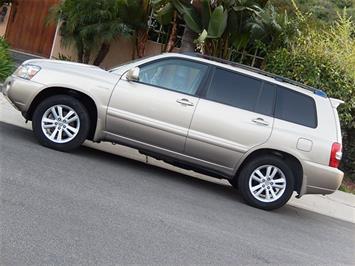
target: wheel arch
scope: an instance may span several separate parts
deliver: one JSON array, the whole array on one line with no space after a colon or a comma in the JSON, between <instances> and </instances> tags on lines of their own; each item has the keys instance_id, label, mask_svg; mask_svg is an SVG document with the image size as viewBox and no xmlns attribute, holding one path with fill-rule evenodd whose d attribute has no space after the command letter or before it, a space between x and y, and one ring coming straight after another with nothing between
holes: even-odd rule
<instances>
[{"instance_id":1,"label":"wheel arch","mask_svg":"<svg viewBox=\"0 0 355 266\"><path fill-rule=\"evenodd\" d=\"M23 114L26 119L32 121L32 118L34 111L40 102L49 97L56 95L68 95L73 97L79 100L86 108L89 114L90 120L90 128L88 138L89 140L93 140L95 135L97 125L98 113L97 106L95 101L92 97L87 94L77 90L71 88L56 86L54 87L48 87L39 92L34 98L31 103L26 113Z\"/></svg>"},{"instance_id":2,"label":"wheel arch","mask_svg":"<svg viewBox=\"0 0 355 266\"><path fill-rule=\"evenodd\" d=\"M286 161L286 162L290 167L292 171L295 178L295 185L294 190L300 195L303 181L303 168L301 163L299 159L289 153L274 149L267 148L263 148L254 151L249 154L242 162L238 168L235 175L234 174L234 178L238 178L240 172L246 164L255 158L260 156L267 155L271 155L279 157Z\"/></svg>"}]
</instances>

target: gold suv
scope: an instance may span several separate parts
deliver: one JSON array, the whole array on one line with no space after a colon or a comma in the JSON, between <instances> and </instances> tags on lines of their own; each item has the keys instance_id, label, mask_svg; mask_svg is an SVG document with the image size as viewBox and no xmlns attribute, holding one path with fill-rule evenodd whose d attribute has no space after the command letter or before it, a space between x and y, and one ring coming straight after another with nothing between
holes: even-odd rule
<instances>
[{"instance_id":1,"label":"gold suv","mask_svg":"<svg viewBox=\"0 0 355 266\"><path fill-rule=\"evenodd\" d=\"M238 188L245 201L252 206L268 210L279 208L287 202L294 191L300 196L307 194L329 194L338 189L344 174L337 169L342 155L341 134L337 108L342 101L330 98L323 92L287 79L254 69L193 54L179 54L169 53L136 61L106 71L97 67L77 63L49 60L30 60L23 63L3 85L3 95L32 123L34 133L42 145L61 151L68 151L81 145L85 139L118 143L136 148L142 153L180 167L207 174L215 177L228 179L233 186Z\"/></svg>"}]
</instances>

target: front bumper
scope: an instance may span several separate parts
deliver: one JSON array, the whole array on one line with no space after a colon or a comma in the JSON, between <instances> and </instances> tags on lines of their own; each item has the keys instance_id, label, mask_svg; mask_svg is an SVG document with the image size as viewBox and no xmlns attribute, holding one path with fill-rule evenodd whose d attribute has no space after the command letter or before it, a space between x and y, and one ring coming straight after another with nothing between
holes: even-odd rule
<instances>
[{"instance_id":1,"label":"front bumper","mask_svg":"<svg viewBox=\"0 0 355 266\"><path fill-rule=\"evenodd\" d=\"M344 174L341 170L324 165L306 161L303 165L304 175L304 183L302 189L301 194L330 194L336 191L340 186L342 182Z\"/></svg>"},{"instance_id":2,"label":"front bumper","mask_svg":"<svg viewBox=\"0 0 355 266\"><path fill-rule=\"evenodd\" d=\"M43 85L39 83L24 79L13 76L9 76L4 83L1 91L5 98L18 110L24 113L29 109L30 105L34 98L43 87Z\"/></svg>"}]
</instances>

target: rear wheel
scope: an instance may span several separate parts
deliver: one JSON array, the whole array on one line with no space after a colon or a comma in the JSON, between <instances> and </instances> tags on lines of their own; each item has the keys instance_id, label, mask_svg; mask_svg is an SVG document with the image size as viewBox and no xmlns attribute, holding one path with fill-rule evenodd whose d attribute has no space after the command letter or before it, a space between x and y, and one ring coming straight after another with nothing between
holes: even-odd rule
<instances>
[{"instance_id":1,"label":"rear wheel","mask_svg":"<svg viewBox=\"0 0 355 266\"><path fill-rule=\"evenodd\" d=\"M280 158L272 155L256 158L245 165L241 171L238 180L239 191L246 202L250 205L261 209L268 210L276 209L282 207L290 198L293 192L294 186L294 177L290 167Z\"/></svg>"},{"instance_id":2,"label":"rear wheel","mask_svg":"<svg viewBox=\"0 0 355 266\"><path fill-rule=\"evenodd\" d=\"M80 101L73 97L66 95L57 95L45 99L38 105L34 112L32 120L33 131L41 144L47 147L62 151L68 151L77 148L84 142L88 135L90 121L88 113L84 105Z\"/></svg>"}]
</instances>

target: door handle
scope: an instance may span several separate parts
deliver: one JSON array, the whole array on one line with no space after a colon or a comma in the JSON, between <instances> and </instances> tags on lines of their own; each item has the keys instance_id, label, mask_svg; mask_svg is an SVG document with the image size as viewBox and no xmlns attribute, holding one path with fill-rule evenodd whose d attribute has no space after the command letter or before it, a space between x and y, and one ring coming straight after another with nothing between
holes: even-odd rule
<instances>
[{"instance_id":1,"label":"door handle","mask_svg":"<svg viewBox=\"0 0 355 266\"><path fill-rule=\"evenodd\" d=\"M176 100L176 102L186 106L193 106L194 104L187 99L185 98L180 99Z\"/></svg>"},{"instance_id":2,"label":"door handle","mask_svg":"<svg viewBox=\"0 0 355 266\"><path fill-rule=\"evenodd\" d=\"M267 126L270 124L262 118L255 118L257 119L253 119L252 121L257 124L265 126Z\"/></svg>"}]
</instances>

